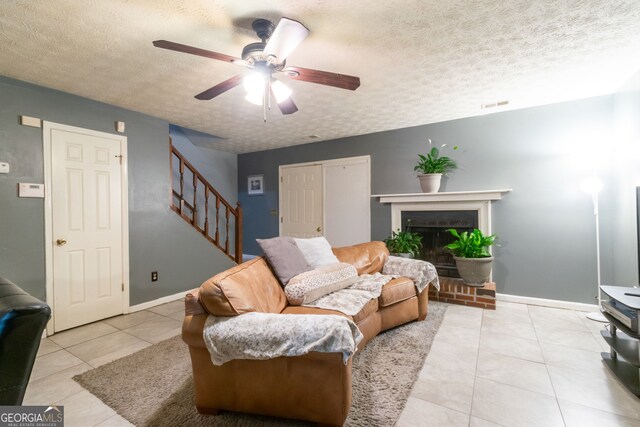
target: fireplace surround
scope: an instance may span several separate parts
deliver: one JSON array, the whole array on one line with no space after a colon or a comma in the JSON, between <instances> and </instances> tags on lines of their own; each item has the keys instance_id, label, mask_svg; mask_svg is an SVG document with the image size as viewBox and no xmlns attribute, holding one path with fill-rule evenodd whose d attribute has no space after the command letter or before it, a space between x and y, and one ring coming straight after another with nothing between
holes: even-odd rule
<instances>
[{"instance_id":1,"label":"fireplace surround","mask_svg":"<svg viewBox=\"0 0 640 427\"><path fill-rule=\"evenodd\" d=\"M469 230L477 228L487 235L491 234L491 203L502 199L503 195L511 191L509 188L499 190L463 191L434 193L389 194L374 195L382 204L391 204L391 230L407 230L423 234L423 248L418 258L426 260L434 264L438 271L439 276L448 277L459 277L451 256L441 249L449 240L447 228L455 228L460 231Z\"/></svg>"}]
</instances>

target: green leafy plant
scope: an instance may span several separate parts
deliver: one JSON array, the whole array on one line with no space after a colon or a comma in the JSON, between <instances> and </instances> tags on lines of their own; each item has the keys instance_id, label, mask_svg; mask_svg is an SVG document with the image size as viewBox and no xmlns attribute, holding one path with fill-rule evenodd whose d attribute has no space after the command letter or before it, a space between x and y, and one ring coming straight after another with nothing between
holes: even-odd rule
<instances>
[{"instance_id":1,"label":"green leafy plant","mask_svg":"<svg viewBox=\"0 0 640 427\"><path fill-rule=\"evenodd\" d=\"M445 248L450 249L455 256L466 258L482 258L491 256L487 248L492 245L493 245L496 237L495 235L485 236L483 234L479 229L475 229L470 233L466 231L459 233L454 229L447 229L457 240L445 246Z\"/></svg>"},{"instance_id":2,"label":"green leafy plant","mask_svg":"<svg viewBox=\"0 0 640 427\"><path fill-rule=\"evenodd\" d=\"M441 150L447 147L447 144L440 145L440 148L433 146L431 139L428 139L429 147L431 147L426 156L419 153L419 163L414 167L414 171L424 174L429 174L438 173L445 174L457 168L457 163L449 157L440 155ZM453 146L454 151L458 150L458 146Z\"/></svg>"},{"instance_id":3,"label":"green leafy plant","mask_svg":"<svg viewBox=\"0 0 640 427\"><path fill-rule=\"evenodd\" d=\"M397 232L393 231L392 232L391 236L384 240L387 247L391 253L409 253L415 256L422 247L422 236L416 233L398 230Z\"/></svg>"}]
</instances>

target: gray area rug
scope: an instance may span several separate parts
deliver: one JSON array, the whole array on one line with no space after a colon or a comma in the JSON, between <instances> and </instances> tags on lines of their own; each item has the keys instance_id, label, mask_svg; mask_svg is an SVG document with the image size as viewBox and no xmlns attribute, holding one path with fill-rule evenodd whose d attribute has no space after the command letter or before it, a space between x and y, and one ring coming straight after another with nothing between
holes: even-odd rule
<instances>
[{"instance_id":1,"label":"gray area rug","mask_svg":"<svg viewBox=\"0 0 640 427\"><path fill-rule=\"evenodd\" d=\"M216 416L202 415L196 411L194 402L191 363L187 347L178 336L74 377L77 382L136 426L282 426L304 426L313 424L282 419L234 413L222 413ZM444 315L447 305L430 301L427 319L423 322L413 322L382 333L368 343L364 350L355 354L353 364L353 402L345 426L390 426L395 424L403 409L424 362Z\"/></svg>"}]
</instances>

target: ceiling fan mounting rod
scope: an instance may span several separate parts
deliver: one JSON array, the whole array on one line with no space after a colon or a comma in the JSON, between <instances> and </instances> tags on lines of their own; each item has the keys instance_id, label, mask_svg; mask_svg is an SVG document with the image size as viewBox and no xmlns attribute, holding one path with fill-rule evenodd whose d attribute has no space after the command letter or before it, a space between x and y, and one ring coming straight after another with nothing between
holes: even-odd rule
<instances>
[{"instance_id":1,"label":"ceiling fan mounting rod","mask_svg":"<svg viewBox=\"0 0 640 427\"><path fill-rule=\"evenodd\" d=\"M253 29L262 41L262 43L266 43L266 40L270 38L275 28L274 24L270 21L266 19L257 19L253 21L252 26Z\"/></svg>"}]
</instances>

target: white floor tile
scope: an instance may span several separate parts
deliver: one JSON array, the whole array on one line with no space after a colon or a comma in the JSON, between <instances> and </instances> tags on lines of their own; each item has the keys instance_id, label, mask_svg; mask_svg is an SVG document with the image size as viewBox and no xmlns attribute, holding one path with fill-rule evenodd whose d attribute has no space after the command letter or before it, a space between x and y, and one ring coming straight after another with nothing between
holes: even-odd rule
<instances>
[{"instance_id":1,"label":"white floor tile","mask_svg":"<svg viewBox=\"0 0 640 427\"><path fill-rule=\"evenodd\" d=\"M477 372L478 377L494 381L500 383L555 397L552 385L545 365L544 364L502 355L481 350L479 354Z\"/></svg>"},{"instance_id":2,"label":"white floor tile","mask_svg":"<svg viewBox=\"0 0 640 427\"><path fill-rule=\"evenodd\" d=\"M556 344L579 349L600 352L602 351L602 347L592 334L588 331L582 331L554 328L541 327L536 329L540 342L545 343Z\"/></svg>"},{"instance_id":3,"label":"white floor tile","mask_svg":"<svg viewBox=\"0 0 640 427\"><path fill-rule=\"evenodd\" d=\"M469 427L501 427L502 425L494 423L490 421L485 420L472 416L471 417Z\"/></svg>"},{"instance_id":4,"label":"white floor tile","mask_svg":"<svg viewBox=\"0 0 640 427\"><path fill-rule=\"evenodd\" d=\"M452 311L448 309L442 322L441 327L446 327L450 326L466 328L477 329L481 328L482 318L482 310L475 308L471 310L460 311L462 310ZM469 307L465 307L463 308L469 309Z\"/></svg>"},{"instance_id":5,"label":"white floor tile","mask_svg":"<svg viewBox=\"0 0 640 427\"><path fill-rule=\"evenodd\" d=\"M470 348L479 348L480 329L452 326L448 326L441 326L436 335L435 339L438 343L447 344L451 344L457 346L463 345L462 346Z\"/></svg>"},{"instance_id":6,"label":"white floor tile","mask_svg":"<svg viewBox=\"0 0 640 427\"><path fill-rule=\"evenodd\" d=\"M65 348L94 338L112 333L117 331L117 329L103 322L96 322L87 325L81 326L51 335L49 338L58 345Z\"/></svg>"},{"instance_id":7,"label":"white floor tile","mask_svg":"<svg viewBox=\"0 0 640 427\"><path fill-rule=\"evenodd\" d=\"M406 406L395 427L456 427L467 426L469 422L469 415L418 399L413 397L409 397Z\"/></svg>"},{"instance_id":8,"label":"white floor tile","mask_svg":"<svg viewBox=\"0 0 640 427\"><path fill-rule=\"evenodd\" d=\"M436 367L426 364L414 386L411 396L436 404L468 414L470 413L475 377L453 369L444 369L440 366Z\"/></svg>"},{"instance_id":9,"label":"white floor tile","mask_svg":"<svg viewBox=\"0 0 640 427\"><path fill-rule=\"evenodd\" d=\"M599 410L564 400L559 400L560 407L562 412L566 427L636 427L640 424L638 420L625 417L608 412Z\"/></svg>"},{"instance_id":10,"label":"white floor tile","mask_svg":"<svg viewBox=\"0 0 640 427\"><path fill-rule=\"evenodd\" d=\"M564 425L556 399L550 396L498 383L480 378L476 378L472 409L472 416L507 426L531 427L563 427Z\"/></svg>"},{"instance_id":11,"label":"white floor tile","mask_svg":"<svg viewBox=\"0 0 640 427\"><path fill-rule=\"evenodd\" d=\"M116 328L121 330L132 327L139 324L149 321L157 320L162 318L160 314L158 314L145 310L140 311L129 314L114 317L104 320L104 322Z\"/></svg>"},{"instance_id":12,"label":"white floor tile","mask_svg":"<svg viewBox=\"0 0 640 427\"><path fill-rule=\"evenodd\" d=\"M73 376L77 375L92 369L90 365L83 363L77 365L28 384L23 403L23 405L51 405L60 404L60 401L83 390L83 389L77 382L73 380Z\"/></svg>"},{"instance_id":13,"label":"white floor tile","mask_svg":"<svg viewBox=\"0 0 640 427\"><path fill-rule=\"evenodd\" d=\"M132 424L124 418L117 414L100 423L95 426L96 427L133 427L134 425Z\"/></svg>"},{"instance_id":14,"label":"white floor tile","mask_svg":"<svg viewBox=\"0 0 640 427\"><path fill-rule=\"evenodd\" d=\"M515 336L493 332L489 332L485 330L481 333L480 344L480 350L491 351L491 352L535 362L544 362L543 355L538 341L534 340L526 339Z\"/></svg>"},{"instance_id":15,"label":"white floor tile","mask_svg":"<svg viewBox=\"0 0 640 427\"><path fill-rule=\"evenodd\" d=\"M55 352L36 358L33 369L31 373L30 381L35 381L83 363L83 361L65 350L60 350Z\"/></svg>"},{"instance_id":16,"label":"white floor tile","mask_svg":"<svg viewBox=\"0 0 640 427\"><path fill-rule=\"evenodd\" d=\"M43 338L45 339L41 339L38 351L36 357L39 357L62 349L63 348L56 344L48 338Z\"/></svg>"},{"instance_id":17,"label":"white floor tile","mask_svg":"<svg viewBox=\"0 0 640 427\"><path fill-rule=\"evenodd\" d=\"M102 422L116 415L116 412L97 398L87 391L83 390L61 401L61 403L64 407L64 423L65 427L82 427L93 426Z\"/></svg>"},{"instance_id":18,"label":"white floor tile","mask_svg":"<svg viewBox=\"0 0 640 427\"><path fill-rule=\"evenodd\" d=\"M503 334L531 340L537 340L537 334L530 319L526 317L510 320L501 318L497 318L489 316L484 316L482 324L482 331L492 334L495 333Z\"/></svg>"},{"instance_id":19,"label":"white floor tile","mask_svg":"<svg viewBox=\"0 0 640 427\"><path fill-rule=\"evenodd\" d=\"M97 366L139 350L151 344L122 331L119 331L114 333L90 340L74 346L68 347L67 350L77 357L93 366Z\"/></svg>"},{"instance_id":20,"label":"white floor tile","mask_svg":"<svg viewBox=\"0 0 640 427\"><path fill-rule=\"evenodd\" d=\"M180 300L156 306L148 309L148 311L162 315L166 316L173 313L180 312L184 313L185 308L185 304L183 300Z\"/></svg>"},{"instance_id":21,"label":"white floor tile","mask_svg":"<svg viewBox=\"0 0 640 427\"><path fill-rule=\"evenodd\" d=\"M587 371L583 369L573 369L548 365L548 369L554 389L558 398L564 400L609 412L640 420L640 399L633 395L622 386L605 367L600 370Z\"/></svg>"},{"instance_id":22,"label":"white floor tile","mask_svg":"<svg viewBox=\"0 0 640 427\"><path fill-rule=\"evenodd\" d=\"M425 364L426 365L459 371L468 375L475 376L478 350L477 347L468 347L463 345L464 343L455 344L445 340L441 340L436 337L427 357Z\"/></svg>"},{"instance_id":23,"label":"white floor tile","mask_svg":"<svg viewBox=\"0 0 640 427\"><path fill-rule=\"evenodd\" d=\"M603 367L602 357L600 353L589 350L583 350L556 344L541 342L541 346L544 359L547 365L563 368L578 369L583 369L588 372L600 371Z\"/></svg>"},{"instance_id":24,"label":"white floor tile","mask_svg":"<svg viewBox=\"0 0 640 427\"><path fill-rule=\"evenodd\" d=\"M162 319L146 322L126 329L123 331L141 339L151 343L156 343L172 337L181 333L182 326L182 322L164 316Z\"/></svg>"}]
</instances>

